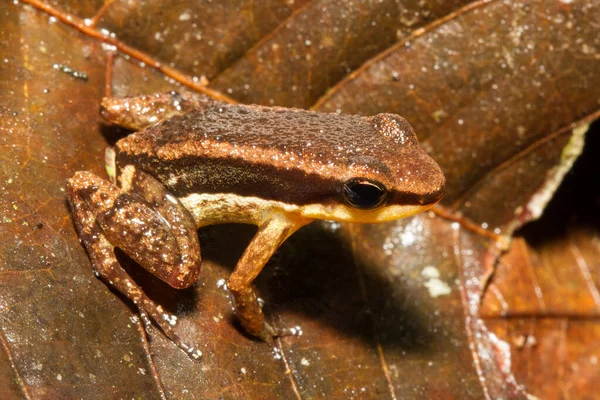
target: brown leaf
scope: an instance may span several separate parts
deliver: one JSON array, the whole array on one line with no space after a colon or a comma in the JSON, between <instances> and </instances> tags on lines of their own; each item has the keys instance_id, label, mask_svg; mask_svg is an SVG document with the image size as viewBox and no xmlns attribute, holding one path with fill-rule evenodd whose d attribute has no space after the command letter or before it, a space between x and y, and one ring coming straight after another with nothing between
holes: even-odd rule
<instances>
[{"instance_id":1,"label":"brown leaf","mask_svg":"<svg viewBox=\"0 0 600 400\"><path fill-rule=\"evenodd\" d=\"M184 1L147 1L142 4L135 2L116 2L110 5L100 19L99 27L118 34L119 39L136 48L151 54L160 61L171 64L186 73L199 78L210 79L230 65L241 56L261 38L273 30L303 2L292 2L281 0L259 1L236 0L216 3Z\"/></svg>"},{"instance_id":2,"label":"brown leaf","mask_svg":"<svg viewBox=\"0 0 600 400\"><path fill-rule=\"evenodd\" d=\"M600 172L600 167L597 162L597 152L600 147L599 124L595 122L586 144L586 150L576 163L568 180L562 185L540 220L522 229L523 238L517 238L510 252L501 258L493 280L483 302L481 313L491 331L511 345L515 377L540 398L548 399L575 396L592 398L598 390L598 358L600 354L597 344L600 333L597 322L600 311L600 297L597 292L600 273L600 231L600 208L597 203L600 196L600 182L594 179Z\"/></svg>"},{"instance_id":3,"label":"brown leaf","mask_svg":"<svg viewBox=\"0 0 600 400\"><path fill-rule=\"evenodd\" d=\"M21 4L0 4L2 19L0 77L2 130L0 232L5 239L0 248L0 325L2 398L121 398L138 396L156 398L520 398L553 394L525 363L529 354L552 380L555 344L567 349L569 376L561 381L563 392L594 393L593 358L584 358L598 331L592 320L580 321L581 328L570 329L577 304L592 312L590 278L566 280L587 285L587 292L549 285L548 292L572 297L563 320L525 321L525 328L501 318L500 309L544 313L525 276L505 274L513 253L502 259L480 313L483 285L505 243L489 227L508 235L529 219L537 217L578 154L588 122L598 113L597 2L569 3L476 2L465 6L409 3L402 10L390 2L354 8L341 1L200 4L196 2L70 2L60 2L58 13ZM178 316L177 332L188 342L198 342L205 357L195 364L157 330L147 339L133 309L93 276L87 256L78 243L64 199L64 182L78 169L103 174L103 147L125 133L103 124L98 117L99 100L108 91L118 96L179 89L179 82L199 88L201 76L216 77L213 86L245 101L308 106L343 76L380 51L384 51L332 89L317 105L322 109L362 113L399 112L413 123L424 146L440 161L450 181L446 209L466 216L457 223L429 214L396 223L372 226L340 226L328 223L313 224L289 239L256 281L268 314L277 323L301 327L303 336L280 339L272 347L244 336L232 320L229 296L222 285L254 231L248 227L212 227L199 232L205 261L199 282L193 288L179 292L143 272L121 253L121 260L153 299ZM526 352L519 351L520 333L538 327L539 350L523 341ZM582 254L594 254L593 234L584 235L578 248ZM139 49L158 71L138 64ZM501 292L509 308L489 297ZM113 33L101 45L101 28Z\"/></svg>"},{"instance_id":4,"label":"brown leaf","mask_svg":"<svg viewBox=\"0 0 600 400\"><path fill-rule=\"evenodd\" d=\"M329 88L364 62L392 45L412 31L458 8L467 1L448 2L426 1L408 1L401 3L391 0L363 4L346 0L323 0L311 2L265 37L236 63L216 77L211 86L231 95L243 103L249 103L308 108Z\"/></svg>"}]
</instances>

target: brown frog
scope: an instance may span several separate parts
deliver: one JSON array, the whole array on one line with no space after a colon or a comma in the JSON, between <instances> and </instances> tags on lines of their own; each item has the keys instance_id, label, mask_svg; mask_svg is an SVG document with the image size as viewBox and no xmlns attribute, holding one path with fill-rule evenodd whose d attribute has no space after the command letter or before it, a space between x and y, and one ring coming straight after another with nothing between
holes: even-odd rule
<instances>
[{"instance_id":1,"label":"brown frog","mask_svg":"<svg viewBox=\"0 0 600 400\"><path fill-rule=\"evenodd\" d=\"M170 93L122 99L106 98L102 104L102 115L109 121L138 131L118 141L114 149L106 151L111 182L85 171L77 172L67 183L67 194L77 230L96 274L136 304L147 328L153 320L172 341L195 359L201 354L197 348L184 344L172 329L176 319L150 300L120 265L113 252L117 246L148 271L176 288L187 288L195 282L202 267L197 229L207 225L222 223L253 223L260 227L226 283L235 301L235 314L247 333L266 341L290 331L276 328L265 320L252 283L277 248L296 230L316 219L365 223L385 222L419 213L433 206L443 197L446 179L437 164L421 148L409 123L398 115L382 114L369 117L323 113L287 108L225 104L195 95Z\"/></svg>"}]
</instances>

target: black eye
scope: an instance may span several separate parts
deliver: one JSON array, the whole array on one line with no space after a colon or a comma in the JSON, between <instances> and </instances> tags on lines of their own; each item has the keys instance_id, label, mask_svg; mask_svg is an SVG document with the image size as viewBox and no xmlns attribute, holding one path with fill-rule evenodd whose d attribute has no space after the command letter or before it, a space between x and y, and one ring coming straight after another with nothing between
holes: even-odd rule
<instances>
[{"instance_id":1,"label":"black eye","mask_svg":"<svg viewBox=\"0 0 600 400\"><path fill-rule=\"evenodd\" d=\"M348 181L344 184L343 189L344 199L348 205L354 208L366 210L373 209L381 205L385 200L387 193L385 188L381 183L366 179L355 178Z\"/></svg>"}]
</instances>

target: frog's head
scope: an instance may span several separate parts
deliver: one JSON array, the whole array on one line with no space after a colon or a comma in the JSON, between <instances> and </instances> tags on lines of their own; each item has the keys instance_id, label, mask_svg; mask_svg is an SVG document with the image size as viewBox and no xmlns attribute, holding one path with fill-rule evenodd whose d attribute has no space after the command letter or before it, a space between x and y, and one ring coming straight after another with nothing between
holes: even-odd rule
<instances>
[{"instance_id":1,"label":"frog's head","mask_svg":"<svg viewBox=\"0 0 600 400\"><path fill-rule=\"evenodd\" d=\"M352 160L351 170L356 174L343 184L342 193L345 205L354 210L357 218L365 222L383 221L406 217L430 208L442 199L445 191L445 177L437 163L422 149L410 124L404 118L391 114L380 114L370 118L378 135L375 141L377 150L368 156L359 156Z\"/></svg>"},{"instance_id":2,"label":"frog's head","mask_svg":"<svg viewBox=\"0 0 600 400\"><path fill-rule=\"evenodd\" d=\"M337 199L329 205L326 218L341 221L371 223L388 221L406 217L426 210L441 200L445 191L445 177L439 166L421 147L411 126L406 120L399 116L391 114L380 114L368 118L372 128L344 150L347 154L351 148L356 150L344 158L346 164L337 178Z\"/></svg>"}]
</instances>

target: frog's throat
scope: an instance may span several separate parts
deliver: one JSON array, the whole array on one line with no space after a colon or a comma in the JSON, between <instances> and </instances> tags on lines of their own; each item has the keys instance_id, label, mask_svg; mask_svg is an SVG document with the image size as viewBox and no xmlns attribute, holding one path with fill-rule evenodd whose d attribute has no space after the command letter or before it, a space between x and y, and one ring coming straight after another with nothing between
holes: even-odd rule
<instances>
[{"instance_id":1,"label":"frog's throat","mask_svg":"<svg viewBox=\"0 0 600 400\"><path fill-rule=\"evenodd\" d=\"M301 215L307 218L330 220L344 222L367 223L375 223L391 221L403 218L417 214L430 208L435 204L421 205L391 205L372 210L361 210L353 209L342 204L338 204L331 206L316 204L311 204L299 207Z\"/></svg>"}]
</instances>

